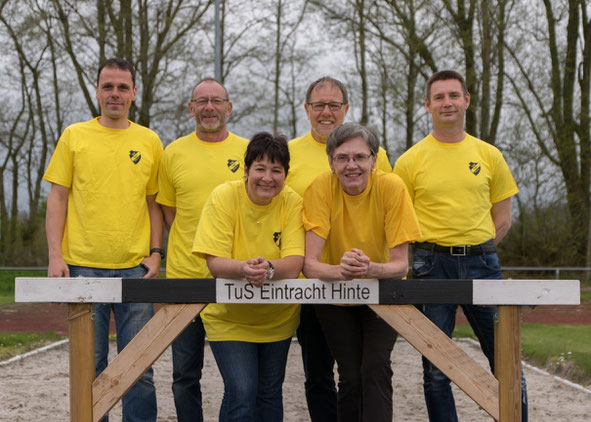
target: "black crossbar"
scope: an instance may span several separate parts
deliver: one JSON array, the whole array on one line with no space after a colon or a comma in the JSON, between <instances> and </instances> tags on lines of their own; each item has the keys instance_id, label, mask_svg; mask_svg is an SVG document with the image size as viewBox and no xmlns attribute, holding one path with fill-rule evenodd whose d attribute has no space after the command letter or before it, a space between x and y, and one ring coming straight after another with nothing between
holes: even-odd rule
<instances>
[{"instance_id":1,"label":"black crossbar","mask_svg":"<svg viewBox=\"0 0 591 422\"><path fill-rule=\"evenodd\" d=\"M438 280L408 279L404 280L384 279L380 281L379 300L380 304L472 304L473 298L473 280ZM156 296L161 303L216 303L216 284L215 279L200 279L174 278L162 279L122 278L122 302L143 303L148 303L153 301Z\"/></svg>"}]
</instances>

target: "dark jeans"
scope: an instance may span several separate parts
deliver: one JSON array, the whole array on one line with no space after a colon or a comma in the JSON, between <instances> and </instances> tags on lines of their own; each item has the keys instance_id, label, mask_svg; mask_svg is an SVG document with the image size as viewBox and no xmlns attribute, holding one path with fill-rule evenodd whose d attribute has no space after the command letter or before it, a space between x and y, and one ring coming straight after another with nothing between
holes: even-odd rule
<instances>
[{"instance_id":1,"label":"dark jeans","mask_svg":"<svg viewBox=\"0 0 591 422\"><path fill-rule=\"evenodd\" d=\"M429 251L415 248L413 252L413 278L421 279L502 279L501 271L496 253L477 256L453 256L449 254ZM424 381L424 393L430 421L435 422L458 421L455 403L449 379L435 366L429 361L423 357ZM460 305L473 330L479 341L483 352L487 358L492 371L494 372L494 308L489 306L465 305ZM445 333L451 338L455 325L455 320L457 305L438 305L422 305L422 312ZM522 422L528 422L526 382L522 372Z\"/></svg>"},{"instance_id":2,"label":"dark jeans","mask_svg":"<svg viewBox=\"0 0 591 422\"><path fill-rule=\"evenodd\" d=\"M119 353L133 338L150 319L154 313L152 304L136 303L118 303L114 304L93 304L93 316L95 327L95 359L97 377L107 366L109 345L108 340L110 316L112 311L115 319L117 338L117 349ZM142 422L155 421L157 417L157 409L155 387L153 381L153 371L150 367L129 391L122 397L123 422ZM70 277L112 277L141 278L147 273L146 269L140 265L136 267L125 269L104 269L69 265ZM108 422L108 415L101 421Z\"/></svg>"},{"instance_id":3,"label":"dark jeans","mask_svg":"<svg viewBox=\"0 0 591 422\"><path fill-rule=\"evenodd\" d=\"M309 414L312 422L337 422L337 393L333 370L335 361L332 356L316 314L314 305L308 304L301 305L300 323L296 333L302 350L302 357L305 376L305 391Z\"/></svg>"},{"instance_id":4,"label":"dark jeans","mask_svg":"<svg viewBox=\"0 0 591 422\"><path fill-rule=\"evenodd\" d=\"M173 370L173 382L172 387L177 417L179 422L203 422L202 399L202 395L200 387L200 381L202 374L204 351L205 332L200 315L192 321L172 344Z\"/></svg>"},{"instance_id":5,"label":"dark jeans","mask_svg":"<svg viewBox=\"0 0 591 422\"><path fill-rule=\"evenodd\" d=\"M339 422L358 421L391 422L393 411L393 396L391 360L391 354L397 335L396 331L367 306L316 305L317 314L331 351L337 362L339 375L337 409Z\"/></svg>"},{"instance_id":6,"label":"dark jeans","mask_svg":"<svg viewBox=\"0 0 591 422\"><path fill-rule=\"evenodd\" d=\"M224 392L219 417L219 422L283 422L282 386L284 379L288 353L291 342L291 337L281 341L265 343L256 343L240 341L211 341L210 345L224 382Z\"/></svg>"}]
</instances>

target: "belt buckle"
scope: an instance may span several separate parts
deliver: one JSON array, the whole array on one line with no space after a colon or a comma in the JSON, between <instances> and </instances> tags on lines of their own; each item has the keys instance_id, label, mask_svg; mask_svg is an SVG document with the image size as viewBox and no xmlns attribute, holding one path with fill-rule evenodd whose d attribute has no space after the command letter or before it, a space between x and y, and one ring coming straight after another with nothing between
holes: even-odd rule
<instances>
[{"instance_id":1,"label":"belt buckle","mask_svg":"<svg viewBox=\"0 0 591 422\"><path fill-rule=\"evenodd\" d=\"M450 249L450 255L455 256L466 256L467 248L467 246L465 245L460 245L458 246L451 246Z\"/></svg>"}]
</instances>

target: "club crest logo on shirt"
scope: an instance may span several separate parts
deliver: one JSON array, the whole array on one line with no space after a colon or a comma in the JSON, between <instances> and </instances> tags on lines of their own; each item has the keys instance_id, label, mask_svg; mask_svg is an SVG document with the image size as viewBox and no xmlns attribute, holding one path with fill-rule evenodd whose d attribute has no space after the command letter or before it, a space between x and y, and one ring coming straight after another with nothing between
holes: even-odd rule
<instances>
[{"instance_id":1,"label":"club crest logo on shirt","mask_svg":"<svg viewBox=\"0 0 591 422\"><path fill-rule=\"evenodd\" d=\"M273 239L275 244L280 248L281 246L281 232L274 232L273 235Z\"/></svg>"},{"instance_id":2,"label":"club crest logo on shirt","mask_svg":"<svg viewBox=\"0 0 591 422\"><path fill-rule=\"evenodd\" d=\"M477 175L479 174L481 170L481 166L479 163L475 162L470 162L469 164L469 168L471 172L475 175Z\"/></svg>"},{"instance_id":3,"label":"club crest logo on shirt","mask_svg":"<svg viewBox=\"0 0 591 422\"><path fill-rule=\"evenodd\" d=\"M138 151L130 150L129 153L129 157L132 162L137 165L141 159L141 153Z\"/></svg>"},{"instance_id":4,"label":"club crest logo on shirt","mask_svg":"<svg viewBox=\"0 0 591 422\"><path fill-rule=\"evenodd\" d=\"M236 173L240 167L240 163L236 160L230 159L228 159L227 163L227 167L234 173Z\"/></svg>"}]
</instances>

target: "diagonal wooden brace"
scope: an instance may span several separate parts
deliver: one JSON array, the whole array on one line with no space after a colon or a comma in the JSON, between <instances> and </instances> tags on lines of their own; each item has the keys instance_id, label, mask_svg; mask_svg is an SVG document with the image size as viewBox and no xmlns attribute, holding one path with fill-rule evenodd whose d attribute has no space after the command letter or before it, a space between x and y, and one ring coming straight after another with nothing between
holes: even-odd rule
<instances>
[{"instance_id":1,"label":"diagonal wooden brace","mask_svg":"<svg viewBox=\"0 0 591 422\"><path fill-rule=\"evenodd\" d=\"M491 416L498 421L499 417L498 382L491 373L476 362L461 349L434 324L413 305L369 305L377 314L387 322L418 351L436 366Z\"/></svg>"},{"instance_id":2,"label":"diagonal wooden brace","mask_svg":"<svg viewBox=\"0 0 591 422\"><path fill-rule=\"evenodd\" d=\"M175 304L162 307L123 350L112 360L104 371L97 377L92 385L93 411L93 421L98 422L136 382L142 375L161 355L172 342L183 330L202 310L207 305L203 304Z\"/></svg>"}]
</instances>

